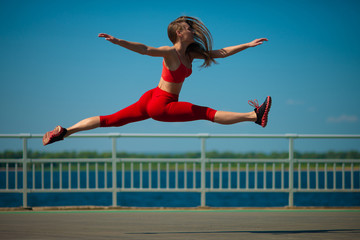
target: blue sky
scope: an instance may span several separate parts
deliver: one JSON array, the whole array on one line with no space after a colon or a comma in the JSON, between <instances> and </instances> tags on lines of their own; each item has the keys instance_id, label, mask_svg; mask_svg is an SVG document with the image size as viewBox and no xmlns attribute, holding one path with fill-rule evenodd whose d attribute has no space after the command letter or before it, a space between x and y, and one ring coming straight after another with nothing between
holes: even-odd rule
<instances>
[{"instance_id":1,"label":"blue sky","mask_svg":"<svg viewBox=\"0 0 360 240\"><path fill-rule=\"evenodd\" d=\"M360 2L347 0L327 1L226 1L216 4L206 1L185 1L173 3L168 1L85 1L0 0L0 104L1 116L0 133L44 133L58 125L68 127L81 120L88 117L113 113L133 103L146 91L157 86L160 77L162 59L136 54L97 37L98 33L104 32L126 40L139 42L156 47L171 44L167 37L167 24L182 14L199 17L209 28L213 36L215 49L247 42L259 37L267 37L269 42L225 59L220 59L218 64L206 69L198 69L202 62L194 62L192 75L184 84L180 100L221 110L244 112L252 110L247 101L255 98L262 102L268 94L274 98L268 125L265 129L251 123L224 126L204 121L185 123L165 123L148 120L118 128L100 128L86 133L197 133L282 134L287 133L310 134L360 134L360 48L358 41L360 34ZM167 143L120 140L118 151L136 151L141 144L141 151L177 151L198 150L198 143L177 141ZM209 150L259 151L287 150L287 142L239 141L209 142ZM69 140L43 148L40 141L32 140L29 148L48 151L67 150L95 150L106 151L110 149L109 140ZM312 144L300 143L296 146L300 150L325 150L360 149L359 140ZM0 140L0 149L10 149L20 147L19 141Z\"/></svg>"}]
</instances>

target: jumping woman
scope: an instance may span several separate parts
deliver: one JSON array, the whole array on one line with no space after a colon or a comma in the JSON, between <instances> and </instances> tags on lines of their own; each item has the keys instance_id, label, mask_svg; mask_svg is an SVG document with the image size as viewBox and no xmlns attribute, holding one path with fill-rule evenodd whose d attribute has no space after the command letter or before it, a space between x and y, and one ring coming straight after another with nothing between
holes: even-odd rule
<instances>
[{"instance_id":1,"label":"jumping woman","mask_svg":"<svg viewBox=\"0 0 360 240\"><path fill-rule=\"evenodd\" d=\"M156 48L139 43L131 42L116 38L110 35L102 33L97 36L104 38L112 43L143 55L163 58L163 69L160 81L157 87L144 93L137 102L113 114L105 116L98 116L87 118L68 128L58 126L53 130L46 133L43 138L43 144L46 145L61 140L77 132L93 129L100 127L117 127L151 118L158 121L169 122L180 122L200 120L206 120L221 124L233 124L246 121L254 122L264 127L267 125L268 115L271 105L271 98L269 95L260 107L256 99L248 103L255 108L254 111L243 113L220 111L207 107L200 106L187 102L179 102L178 99L184 80L192 74L192 63L194 59L200 59L205 60L201 67L207 67L214 63L216 58L224 58L235 54L250 47L258 46L268 39L264 38L256 39L248 43L228 47L218 50L212 50L212 37L209 31L206 27L199 19L186 16L182 16L170 23L168 27L168 36L173 45Z\"/></svg>"}]
</instances>

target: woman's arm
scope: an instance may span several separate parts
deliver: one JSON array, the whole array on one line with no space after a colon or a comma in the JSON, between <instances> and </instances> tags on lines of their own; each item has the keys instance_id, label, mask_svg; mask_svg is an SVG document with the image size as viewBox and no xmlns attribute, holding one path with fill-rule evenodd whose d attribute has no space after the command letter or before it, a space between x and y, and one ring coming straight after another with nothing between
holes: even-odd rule
<instances>
[{"instance_id":1,"label":"woman's arm","mask_svg":"<svg viewBox=\"0 0 360 240\"><path fill-rule=\"evenodd\" d=\"M224 58L233 55L250 47L254 47L260 45L265 41L268 41L268 39L264 38L259 38L261 39L256 39L248 43L238 45L234 46L226 47L218 50L214 50L210 53L213 58Z\"/></svg>"},{"instance_id":2,"label":"woman's arm","mask_svg":"<svg viewBox=\"0 0 360 240\"><path fill-rule=\"evenodd\" d=\"M125 41L127 40L118 39L110 35L102 33L101 33L97 36L102 37L111 42L127 49L138 53L143 55L147 55L157 57L164 57L168 56L171 49L171 47L167 46L156 48L144 45L145 44L135 42Z\"/></svg>"}]
</instances>

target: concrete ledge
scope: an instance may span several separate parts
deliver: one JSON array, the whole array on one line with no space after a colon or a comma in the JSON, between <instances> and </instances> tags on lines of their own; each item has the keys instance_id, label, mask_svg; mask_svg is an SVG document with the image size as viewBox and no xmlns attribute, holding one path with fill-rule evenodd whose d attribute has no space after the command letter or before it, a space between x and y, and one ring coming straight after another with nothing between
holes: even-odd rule
<instances>
[{"instance_id":1,"label":"concrete ledge","mask_svg":"<svg viewBox=\"0 0 360 240\"><path fill-rule=\"evenodd\" d=\"M0 212L21 211L68 211L83 211L95 210L107 211L105 210L130 211L128 210L134 211L138 210L139 211L240 211L244 210L245 211L258 210L262 211L271 210L275 211L288 210L335 210L333 211L349 210L360 211L360 207L186 207L188 208L180 207L126 207L92 206L55 206L53 207L29 207L25 208L21 207L3 208L0 208Z\"/></svg>"}]
</instances>

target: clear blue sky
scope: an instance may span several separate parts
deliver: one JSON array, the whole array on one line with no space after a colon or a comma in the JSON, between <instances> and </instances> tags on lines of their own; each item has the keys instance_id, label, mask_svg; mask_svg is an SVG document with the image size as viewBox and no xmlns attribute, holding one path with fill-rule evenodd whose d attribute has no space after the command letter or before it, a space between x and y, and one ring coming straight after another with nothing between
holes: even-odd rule
<instances>
[{"instance_id":1,"label":"clear blue sky","mask_svg":"<svg viewBox=\"0 0 360 240\"><path fill-rule=\"evenodd\" d=\"M156 47L171 44L167 37L167 24L182 14L199 17L209 28L213 36L215 49L247 42L260 37L267 37L269 42L225 59L219 59L219 64L206 69L199 69L201 62L194 62L193 74L184 84L180 99L220 110L246 112L252 110L247 101L255 98L262 102L268 94L274 98L268 126L264 129L251 123L224 126L204 121L185 123L165 123L148 120L118 128L101 128L86 133L219 133L280 134L287 133L310 134L360 134L360 46L358 42L360 38L360 2L347 0L329 1L222 1L217 3L210 1L94 1L0 0L0 104L1 116L0 133L44 133L58 125L68 127L80 120L88 117L113 113L133 103L146 91L156 86L161 75L162 59L136 54L97 37L98 33L104 32L127 40L139 42ZM270 141L222 141L209 143L209 149L241 151L260 150L287 150L286 140L280 143ZM106 151L110 149L109 140L69 140L43 148L40 141L32 141L30 148L49 151L64 150L95 150ZM198 141L188 143L172 140L162 148L157 141L146 142L140 141L143 151L171 151L198 150ZM326 144L297 144L299 150L360 149L359 141L330 142ZM120 140L118 151L136 151L137 140ZM19 141L6 141L0 140L0 150L20 147Z\"/></svg>"}]
</instances>

